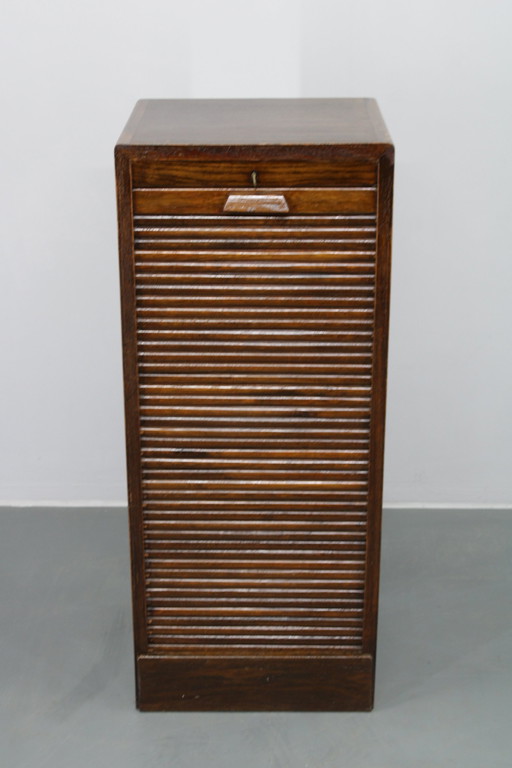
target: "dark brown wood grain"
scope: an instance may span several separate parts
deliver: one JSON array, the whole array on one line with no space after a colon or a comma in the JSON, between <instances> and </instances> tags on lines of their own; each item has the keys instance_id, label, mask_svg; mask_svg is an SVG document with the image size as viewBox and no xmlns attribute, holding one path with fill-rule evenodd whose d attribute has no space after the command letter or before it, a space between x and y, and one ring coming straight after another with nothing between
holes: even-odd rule
<instances>
[{"instance_id":1,"label":"dark brown wood grain","mask_svg":"<svg viewBox=\"0 0 512 768\"><path fill-rule=\"evenodd\" d=\"M283 656L258 657L253 651L253 656L209 657L199 656L190 658L170 655L166 658L141 657L138 666L140 701L141 708L154 711L172 709L188 711L229 710L315 710L334 711L371 709L373 701L372 664L369 656L333 658L328 656L301 656L294 658Z\"/></svg>"},{"instance_id":2,"label":"dark brown wood grain","mask_svg":"<svg viewBox=\"0 0 512 768\"><path fill-rule=\"evenodd\" d=\"M149 161L135 162L132 167L133 188L206 187L228 187L232 188L245 187L253 184L252 173L256 173L256 187L267 187L354 186L375 186L377 181L377 163L341 161L334 163L328 160L297 162L293 164L278 159L256 162L239 160L227 164L222 161L204 161L200 167L189 162L176 161L171 164L160 161Z\"/></svg>"},{"instance_id":3,"label":"dark brown wood grain","mask_svg":"<svg viewBox=\"0 0 512 768\"><path fill-rule=\"evenodd\" d=\"M382 506L387 369L389 310L391 267L391 245L394 157L394 150L391 146L382 157L379 164L379 224L377 238L378 252L375 303L375 322L373 360L372 413L369 472L367 566L364 638L364 651L372 655L375 666L376 654L377 625Z\"/></svg>"},{"instance_id":4,"label":"dark brown wood grain","mask_svg":"<svg viewBox=\"0 0 512 768\"><path fill-rule=\"evenodd\" d=\"M393 148L373 100L319 100L193 101L140 101L116 149L130 519L138 707L145 709L369 709L373 699L381 515L390 263Z\"/></svg>"},{"instance_id":5,"label":"dark brown wood grain","mask_svg":"<svg viewBox=\"0 0 512 768\"><path fill-rule=\"evenodd\" d=\"M375 211L376 195L372 189L362 188L319 188L258 188L258 194L271 195L279 194L285 198L290 214L296 214L371 213ZM213 188L203 189L180 188L134 190L133 201L135 215L174 214L217 214L225 212L225 207L230 195L230 190ZM252 190L240 188L237 192L252 195Z\"/></svg>"},{"instance_id":6,"label":"dark brown wood grain","mask_svg":"<svg viewBox=\"0 0 512 768\"><path fill-rule=\"evenodd\" d=\"M126 156L116 154L116 172L118 219L120 274L124 386L126 450L128 471L128 498L130 529L134 638L136 648L140 652L147 650L145 571L144 565L142 503L142 482L140 463L141 444L140 437L138 377L137 373L137 341L135 280L133 256L133 225L130 163Z\"/></svg>"},{"instance_id":7,"label":"dark brown wood grain","mask_svg":"<svg viewBox=\"0 0 512 768\"><path fill-rule=\"evenodd\" d=\"M289 145L304 147L314 158L316 147L343 145L349 147L352 158L357 157L357 145L364 145L362 156L367 156L372 147L389 145L390 138L374 98L332 99L222 99L142 100L138 102L119 140L119 144L131 147L204 147L217 146L226 148L231 156L230 148L239 146L245 148L270 147L272 155L284 155ZM302 150L302 162L306 159Z\"/></svg>"}]
</instances>

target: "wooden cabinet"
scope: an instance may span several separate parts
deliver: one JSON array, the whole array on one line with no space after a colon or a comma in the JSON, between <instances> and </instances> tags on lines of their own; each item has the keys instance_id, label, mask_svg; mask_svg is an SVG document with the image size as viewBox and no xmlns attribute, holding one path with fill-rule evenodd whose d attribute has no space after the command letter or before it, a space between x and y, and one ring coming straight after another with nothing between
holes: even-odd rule
<instances>
[{"instance_id":1,"label":"wooden cabinet","mask_svg":"<svg viewBox=\"0 0 512 768\"><path fill-rule=\"evenodd\" d=\"M147 100L138 103L116 147L132 575L138 706L142 709L196 710L219 709L362 710L373 707L382 484L390 254L393 146L373 99L306 99L302 100Z\"/></svg>"}]
</instances>

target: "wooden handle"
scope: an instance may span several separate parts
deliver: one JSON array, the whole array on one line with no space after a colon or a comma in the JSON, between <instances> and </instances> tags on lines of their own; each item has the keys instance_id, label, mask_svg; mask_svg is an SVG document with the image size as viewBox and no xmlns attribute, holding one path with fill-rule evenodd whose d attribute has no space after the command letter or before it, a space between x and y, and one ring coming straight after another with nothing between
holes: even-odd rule
<instances>
[{"instance_id":1,"label":"wooden handle","mask_svg":"<svg viewBox=\"0 0 512 768\"><path fill-rule=\"evenodd\" d=\"M230 194L228 197L224 206L224 212L241 213L287 213L289 209L286 199L283 195L236 194Z\"/></svg>"}]
</instances>

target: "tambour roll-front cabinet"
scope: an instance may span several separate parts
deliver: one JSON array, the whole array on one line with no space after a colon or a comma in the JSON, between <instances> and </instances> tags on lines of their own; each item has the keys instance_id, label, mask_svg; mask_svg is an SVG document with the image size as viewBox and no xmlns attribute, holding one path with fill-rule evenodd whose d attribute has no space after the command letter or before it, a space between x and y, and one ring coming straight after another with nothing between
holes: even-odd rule
<instances>
[{"instance_id":1,"label":"tambour roll-front cabinet","mask_svg":"<svg viewBox=\"0 0 512 768\"><path fill-rule=\"evenodd\" d=\"M365 710L373 705L382 485L390 257L393 147L375 102L369 99L151 100L138 102L116 148L133 603L138 707L147 710L270 709L293 710Z\"/></svg>"}]
</instances>

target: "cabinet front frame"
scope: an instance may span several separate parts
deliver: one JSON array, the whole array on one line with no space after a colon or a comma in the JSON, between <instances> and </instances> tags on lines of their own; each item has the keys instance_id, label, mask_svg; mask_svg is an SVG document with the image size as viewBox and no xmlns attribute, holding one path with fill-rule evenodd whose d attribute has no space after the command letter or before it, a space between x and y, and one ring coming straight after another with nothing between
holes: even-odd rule
<instances>
[{"instance_id":1,"label":"cabinet front frame","mask_svg":"<svg viewBox=\"0 0 512 768\"><path fill-rule=\"evenodd\" d=\"M166 162L190 160L241 161L245 162L321 160L370 162L377 164L377 242L370 430L366 557L362 654L325 654L325 664L349 665L351 672L343 672L349 682L344 688L342 675L339 693L320 705L317 697L311 694L299 696L299 707L294 707L285 691L268 689L268 696L253 690L253 696L246 690L231 698L225 696L224 704L218 696L207 703L207 707L234 709L254 708L265 709L370 709L373 703L379 579L388 336L391 250L392 193L394 151L388 143L346 146L288 147L150 147L117 145L116 150L116 171L117 187L125 412L134 640L137 672L137 699L139 707L145 709L203 709L203 705L188 699L173 706L158 690L153 662L160 665L162 680L175 677L176 664L189 668L191 657L158 657L148 654L147 616L145 586L143 510L140 427L133 214L132 163L160 161ZM247 669L257 670L280 663L280 656L270 655L252 660L245 658ZM307 671L308 663L312 668L323 656L316 651L310 655L305 653L300 656L310 688L314 683ZM201 653L201 660L209 659L218 666L229 662L229 653L221 657L209 656L207 647ZM290 676L288 688L294 687ZM358 685L363 693L355 691Z\"/></svg>"}]
</instances>

